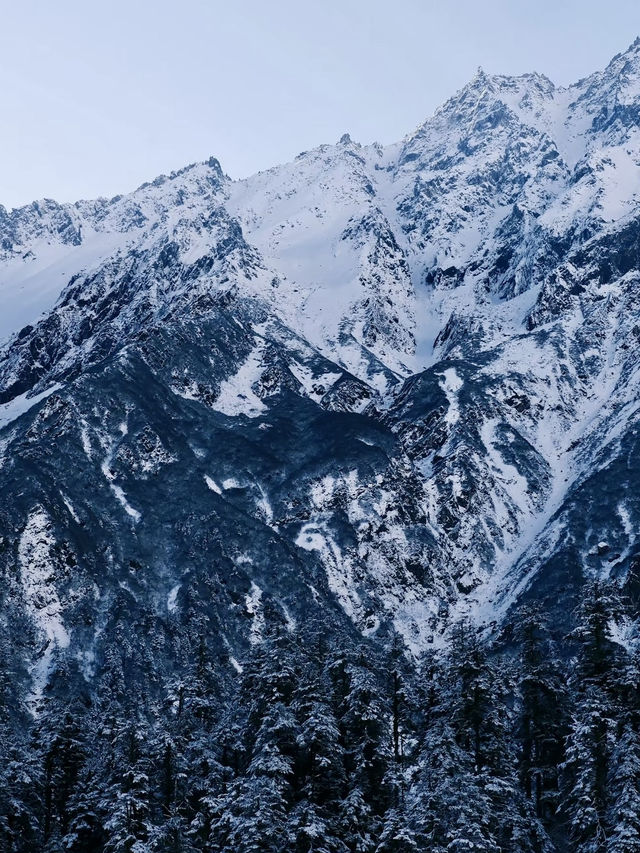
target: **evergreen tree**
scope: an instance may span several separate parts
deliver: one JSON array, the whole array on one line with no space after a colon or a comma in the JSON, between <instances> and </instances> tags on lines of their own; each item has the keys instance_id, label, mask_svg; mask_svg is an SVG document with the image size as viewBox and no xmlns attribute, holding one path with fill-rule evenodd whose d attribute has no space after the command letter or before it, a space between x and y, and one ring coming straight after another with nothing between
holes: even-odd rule
<instances>
[{"instance_id":1,"label":"evergreen tree","mask_svg":"<svg viewBox=\"0 0 640 853\"><path fill-rule=\"evenodd\" d=\"M43 844L42 831L42 815L40 795L42 788L42 776L39 764L39 758L29 743L22 741L20 735L3 726L0 742L0 849L9 853L28 853L39 848Z\"/></svg>"},{"instance_id":2,"label":"evergreen tree","mask_svg":"<svg viewBox=\"0 0 640 853\"><path fill-rule=\"evenodd\" d=\"M571 637L577 644L577 657L571 684L574 700L571 724L566 746L566 758L563 770L565 798L565 809L568 815L571 840L586 853L600 853L606 850L606 818L610 805L609 782L612 752L616 741L617 721L622 714L621 703L624 667L623 652L610 638L610 625L621 614L623 607L616 586L596 581L586 585L578 614L578 621Z\"/></svg>"},{"instance_id":3,"label":"evergreen tree","mask_svg":"<svg viewBox=\"0 0 640 853\"><path fill-rule=\"evenodd\" d=\"M86 728L86 709L78 702L66 707L52 699L41 714L34 732L34 744L42 757L42 768L41 775L43 815L42 820L43 839L46 845L51 839L56 839L55 844L67 833L70 816L70 801L86 756L85 734Z\"/></svg>"},{"instance_id":4,"label":"evergreen tree","mask_svg":"<svg viewBox=\"0 0 640 853\"><path fill-rule=\"evenodd\" d=\"M151 850L152 825L151 818L151 797L149 747L149 739L147 727L143 720L135 723L121 723L115 731L114 748L113 777L109 793L110 805L109 816L105 824L107 839L105 846L105 853L146 853Z\"/></svg>"},{"instance_id":5,"label":"evergreen tree","mask_svg":"<svg viewBox=\"0 0 640 853\"><path fill-rule=\"evenodd\" d=\"M99 768L101 751L99 745L94 740L94 751L89 762L81 769L74 792L70 799L68 829L64 839L64 846L68 853L91 853L102 850L106 837L104 828L110 806L108 785L100 778Z\"/></svg>"},{"instance_id":6,"label":"evergreen tree","mask_svg":"<svg viewBox=\"0 0 640 853\"><path fill-rule=\"evenodd\" d=\"M291 799L291 780L293 772L293 762L289 752L295 737L295 725L291 714L283 704L277 702L266 714L259 728L247 772L232 784L224 800L220 818L213 826L211 839L214 849L234 851L238 853L278 853L291 847L292 841L289 830L287 815Z\"/></svg>"},{"instance_id":7,"label":"evergreen tree","mask_svg":"<svg viewBox=\"0 0 640 853\"><path fill-rule=\"evenodd\" d=\"M574 714L566 751L565 772L566 807L569 813L571 839L586 853L600 853L605 850L605 814L608 802L607 791L607 782L611 743L611 730L610 707L605 696L594 685L590 685L581 694L579 703Z\"/></svg>"},{"instance_id":8,"label":"evergreen tree","mask_svg":"<svg viewBox=\"0 0 640 853\"><path fill-rule=\"evenodd\" d=\"M375 849L376 853L416 853L420 849L415 833L409 824L409 817L404 809L397 809L393 808L386 815L378 844Z\"/></svg>"},{"instance_id":9,"label":"evergreen tree","mask_svg":"<svg viewBox=\"0 0 640 853\"><path fill-rule=\"evenodd\" d=\"M413 829L420 849L427 849L432 853L443 853L447 851L494 851L499 848L491 831L492 806L483 784L483 779L476 771L474 753L461 747L455 732L447 720L445 709L442 705L441 713L425 735L419 765L419 780L409 795L409 806L414 818Z\"/></svg>"},{"instance_id":10,"label":"evergreen tree","mask_svg":"<svg viewBox=\"0 0 640 853\"><path fill-rule=\"evenodd\" d=\"M518 671L518 713L519 769L520 781L527 797L532 801L536 816L548 823L552 821L557 808L559 769L564 759L564 740L566 733L566 689L562 669L547 629L541 609L535 605L520 609L516 617L517 627L516 639L521 643Z\"/></svg>"},{"instance_id":11,"label":"evergreen tree","mask_svg":"<svg viewBox=\"0 0 640 853\"><path fill-rule=\"evenodd\" d=\"M379 830L380 822L376 821L371 806L367 801L360 787L354 786L348 792L341 802L339 819L340 835L350 853L371 853L375 850L376 840Z\"/></svg>"},{"instance_id":12,"label":"evergreen tree","mask_svg":"<svg viewBox=\"0 0 640 853\"><path fill-rule=\"evenodd\" d=\"M352 792L356 788L363 796L374 816L382 815L388 806L390 795L387 784L389 767L392 760L391 718L388 703L372 670L361 652L355 662L347 663L346 672L348 687L342 703L339 722L345 747L345 764L348 786Z\"/></svg>"},{"instance_id":13,"label":"evergreen tree","mask_svg":"<svg viewBox=\"0 0 640 853\"><path fill-rule=\"evenodd\" d=\"M337 819L346 781L344 754L340 731L329 696L329 684L311 663L306 665L303 678L294 693L292 709L297 721L296 752L293 783L296 798L299 804L292 815L292 831L296 838L296 853L304 853L308 850L346 850L337 837Z\"/></svg>"},{"instance_id":14,"label":"evergreen tree","mask_svg":"<svg viewBox=\"0 0 640 853\"><path fill-rule=\"evenodd\" d=\"M606 848L607 853L640 853L640 739L637 732L627 722L612 753L608 781L607 839Z\"/></svg>"}]
</instances>

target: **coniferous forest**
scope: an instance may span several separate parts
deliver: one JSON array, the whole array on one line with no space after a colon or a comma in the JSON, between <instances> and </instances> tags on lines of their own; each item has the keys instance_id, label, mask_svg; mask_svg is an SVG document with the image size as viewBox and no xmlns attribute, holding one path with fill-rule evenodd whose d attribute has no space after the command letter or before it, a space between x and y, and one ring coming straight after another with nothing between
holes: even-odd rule
<instances>
[{"instance_id":1,"label":"coniferous forest","mask_svg":"<svg viewBox=\"0 0 640 853\"><path fill-rule=\"evenodd\" d=\"M0 849L9 853L130 853L220 851L231 853L390 853L488 851L624 853L640 850L640 657L619 639L630 605L616 585L597 582L586 585L561 656L538 605L520 607L499 637L485 638L467 624L457 627L447 648L413 659L392 634L383 648L349 632L331 632L316 618L294 630L275 624L234 670L212 653L214 634L204 618L169 626L166 637L149 633L143 615L130 632L124 614L90 692L76 689L71 665L61 656L47 697L36 717L29 716L14 694L11 652L4 644L1 666ZM170 673L166 666L168 645L177 664Z\"/></svg>"}]
</instances>

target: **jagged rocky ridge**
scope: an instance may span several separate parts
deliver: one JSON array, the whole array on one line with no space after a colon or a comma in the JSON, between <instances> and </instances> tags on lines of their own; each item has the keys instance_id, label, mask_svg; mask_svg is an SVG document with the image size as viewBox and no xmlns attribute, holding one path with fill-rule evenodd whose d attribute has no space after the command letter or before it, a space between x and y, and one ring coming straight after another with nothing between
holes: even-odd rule
<instances>
[{"instance_id":1,"label":"jagged rocky ridge","mask_svg":"<svg viewBox=\"0 0 640 853\"><path fill-rule=\"evenodd\" d=\"M0 214L0 404L0 558L3 617L10 635L22 631L22 677L36 711L61 654L89 684L119 607L144 607L159 624L188 618L191 596L204 597L222 655L231 668L272 620L291 627L317 609L375 639L395 628L413 653L442 644L460 618L491 628L522 598L542 598L563 620L584 577L625 577L638 558L638 412L640 388L640 168L640 43L636 42L604 70L564 90L537 74L520 77L478 76L397 146L360 146L347 136L243 181L230 181L215 159L158 179L123 197L62 205L48 200Z\"/></svg>"}]
</instances>

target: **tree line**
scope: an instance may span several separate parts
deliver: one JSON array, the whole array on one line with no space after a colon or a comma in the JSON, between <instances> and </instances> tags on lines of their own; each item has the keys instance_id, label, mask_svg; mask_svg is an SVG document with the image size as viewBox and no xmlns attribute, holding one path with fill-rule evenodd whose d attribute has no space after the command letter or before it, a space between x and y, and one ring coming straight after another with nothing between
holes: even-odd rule
<instances>
[{"instance_id":1,"label":"tree line","mask_svg":"<svg viewBox=\"0 0 640 853\"><path fill-rule=\"evenodd\" d=\"M470 851L612 853L640 852L640 660L634 643L626 638L630 607L613 583L586 584L572 632L557 646L539 606L523 607L511 617L509 638L488 639L468 623L456 627L447 648L411 659L397 634L378 644L345 632L327 632L325 624L311 617L294 632L274 625L247 654L239 674L223 664L205 620L188 620L172 627L184 666L166 671L154 662L159 655L121 627L114 632L88 693L77 690L72 668L60 657L51 689L35 719L26 715L7 644L0 646L0 850L10 853L219 853L466 853Z\"/></svg>"}]
</instances>

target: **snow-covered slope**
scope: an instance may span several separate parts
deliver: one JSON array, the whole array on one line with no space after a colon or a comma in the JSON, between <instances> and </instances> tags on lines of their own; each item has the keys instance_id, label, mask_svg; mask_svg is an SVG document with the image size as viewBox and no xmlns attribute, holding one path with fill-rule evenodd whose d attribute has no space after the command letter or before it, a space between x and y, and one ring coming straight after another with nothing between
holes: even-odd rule
<instances>
[{"instance_id":1,"label":"snow-covered slope","mask_svg":"<svg viewBox=\"0 0 640 853\"><path fill-rule=\"evenodd\" d=\"M65 206L46 200L0 215L0 404L0 481L7 546L1 556L7 578L21 565L23 584L11 592L31 613L36 596L23 566L29 532L46 528L46 537L29 548L47 554L47 599L61 625L74 626L65 609L99 607L119 587L178 613L186 574L203 565L210 536L215 542L225 649L255 641L269 607L293 620L302 608L331 605L371 636L393 623L414 650L440 641L453 621L465 615L489 625L527 593L567 601L585 573L625 574L638 558L637 433L640 399L640 41L604 69L564 90L536 73L512 79L481 72L413 133L393 147L360 146L349 138L300 154L293 162L234 183L213 159L143 186L126 196ZM74 555L72 577L55 564L61 550ZM237 600L251 602L251 624L237 618ZM88 638L64 637L85 661ZM48 630L38 615L33 630Z\"/></svg>"}]
</instances>

